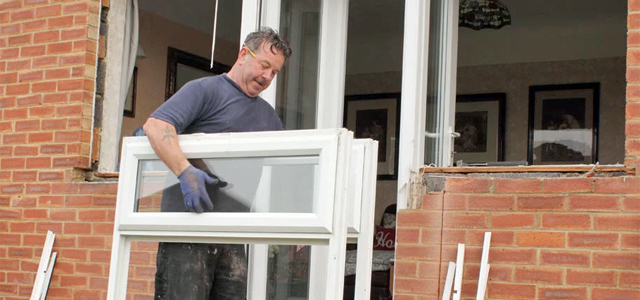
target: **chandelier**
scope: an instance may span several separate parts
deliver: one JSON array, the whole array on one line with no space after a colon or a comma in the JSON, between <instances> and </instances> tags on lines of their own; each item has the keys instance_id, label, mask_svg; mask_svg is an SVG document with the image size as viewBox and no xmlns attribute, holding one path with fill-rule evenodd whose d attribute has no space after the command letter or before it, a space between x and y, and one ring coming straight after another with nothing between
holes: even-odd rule
<instances>
[{"instance_id":1,"label":"chandelier","mask_svg":"<svg viewBox=\"0 0 640 300\"><path fill-rule=\"evenodd\" d=\"M459 26L468 27L477 30L488 28L498 29L506 25L511 25L511 16L509 11L504 4L497 0L463 0L460 5L459 14Z\"/></svg>"}]
</instances>

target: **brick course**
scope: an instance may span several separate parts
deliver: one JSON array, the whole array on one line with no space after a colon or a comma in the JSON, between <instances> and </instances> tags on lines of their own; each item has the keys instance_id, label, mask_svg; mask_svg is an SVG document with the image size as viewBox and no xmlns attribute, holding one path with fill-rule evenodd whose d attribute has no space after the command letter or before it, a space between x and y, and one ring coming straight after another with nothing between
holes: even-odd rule
<instances>
[{"instance_id":1,"label":"brick course","mask_svg":"<svg viewBox=\"0 0 640 300\"><path fill-rule=\"evenodd\" d=\"M424 195L421 209L400 210L398 217L398 231L404 235L397 238L396 261L398 268L395 275L396 298L420 299L437 296L441 297L448 262L456 260L457 243L466 244L462 299L475 299L484 231L492 231L492 241L489 258L491 266L486 299L628 299L634 299L640 292L640 250L640 217L635 209L639 192L634 185L638 178L628 176L617 178L584 178L574 179L560 178L510 179L481 177L445 178L445 190ZM424 290L425 285L417 279L439 277L438 288ZM419 243L405 236L419 229L422 233ZM416 275L415 267L424 264L432 267ZM423 284L422 288L409 288L413 284Z\"/></svg>"}]
</instances>

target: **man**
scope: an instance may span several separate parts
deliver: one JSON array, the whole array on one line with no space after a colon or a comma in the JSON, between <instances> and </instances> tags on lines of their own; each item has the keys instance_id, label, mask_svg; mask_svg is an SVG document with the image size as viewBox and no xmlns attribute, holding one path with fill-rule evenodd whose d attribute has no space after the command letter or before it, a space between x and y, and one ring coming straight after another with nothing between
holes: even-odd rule
<instances>
[{"instance_id":1,"label":"man","mask_svg":"<svg viewBox=\"0 0 640 300\"><path fill-rule=\"evenodd\" d=\"M143 126L144 131L157 155L178 178L181 184L167 188L163 194L162 211L184 212L245 211L242 206L226 205L217 203L216 190L226 184L220 181L203 166L194 166L185 156L178 143L178 134L282 130L282 124L272 107L258 95L268 87L291 53L290 45L271 28L263 28L248 35L231 70L226 74L198 79L188 83L152 114ZM246 299L246 256L242 245L161 243L158 249L155 299L213 300Z\"/></svg>"}]
</instances>

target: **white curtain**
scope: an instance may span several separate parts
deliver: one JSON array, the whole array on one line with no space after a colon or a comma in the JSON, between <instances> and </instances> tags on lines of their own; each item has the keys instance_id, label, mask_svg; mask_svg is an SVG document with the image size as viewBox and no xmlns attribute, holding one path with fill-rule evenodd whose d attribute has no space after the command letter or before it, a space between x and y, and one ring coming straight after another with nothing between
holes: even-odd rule
<instances>
[{"instance_id":1,"label":"white curtain","mask_svg":"<svg viewBox=\"0 0 640 300\"><path fill-rule=\"evenodd\" d=\"M119 101L120 111L124 111L124 105L132 79L135 62L138 49L139 25L138 2L137 0L129 0L127 4L125 20L125 32L123 42L123 47L121 77L120 84L121 88Z\"/></svg>"},{"instance_id":2,"label":"white curtain","mask_svg":"<svg viewBox=\"0 0 640 300\"><path fill-rule=\"evenodd\" d=\"M115 161L115 171L119 172L119 152L121 139L120 134L122 129L123 115L124 108L129 89L132 79L138 48L139 26L138 0L127 0L126 4L122 59L122 66L120 70L119 85L120 83L120 94L118 97L118 105L117 116L118 120L116 133L119 138L114 141L116 150Z\"/></svg>"}]
</instances>

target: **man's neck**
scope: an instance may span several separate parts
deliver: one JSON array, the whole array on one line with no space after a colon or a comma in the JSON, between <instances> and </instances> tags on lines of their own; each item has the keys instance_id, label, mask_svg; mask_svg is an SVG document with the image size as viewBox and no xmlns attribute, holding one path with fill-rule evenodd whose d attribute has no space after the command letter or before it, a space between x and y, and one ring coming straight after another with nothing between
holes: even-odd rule
<instances>
[{"instance_id":1,"label":"man's neck","mask_svg":"<svg viewBox=\"0 0 640 300\"><path fill-rule=\"evenodd\" d=\"M230 70L226 73L227 77L237 84L239 87L241 83L240 77L236 68L235 67L235 63Z\"/></svg>"}]
</instances>

